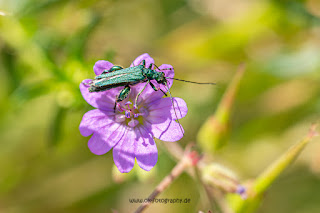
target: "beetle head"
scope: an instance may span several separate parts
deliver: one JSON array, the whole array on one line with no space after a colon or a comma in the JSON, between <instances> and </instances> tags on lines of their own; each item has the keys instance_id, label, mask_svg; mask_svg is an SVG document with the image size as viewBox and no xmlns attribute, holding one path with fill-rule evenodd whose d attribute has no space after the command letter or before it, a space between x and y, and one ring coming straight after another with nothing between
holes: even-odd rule
<instances>
[{"instance_id":1,"label":"beetle head","mask_svg":"<svg viewBox=\"0 0 320 213\"><path fill-rule=\"evenodd\" d=\"M158 75L156 79L154 79L158 82L156 83L163 84L164 85L167 81L165 75L165 73L163 72L158 72Z\"/></svg>"}]
</instances>

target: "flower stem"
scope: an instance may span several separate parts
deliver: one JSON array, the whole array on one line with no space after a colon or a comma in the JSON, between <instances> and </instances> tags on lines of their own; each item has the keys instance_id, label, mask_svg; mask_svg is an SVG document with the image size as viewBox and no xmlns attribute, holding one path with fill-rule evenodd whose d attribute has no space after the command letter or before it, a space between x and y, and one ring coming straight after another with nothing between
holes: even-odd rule
<instances>
[{"instance_id":1,"label":"flower stem","mask_svg":"<svg viewBox=\"0 0 320 213\"><path fill-rule=\"evenodd\" d=\"M185 169L193 165L193 161L192 157L188 151L187 150L177 165L172 169L171 173L164 178L159 184L153 192L149 195L148 200L152 200L154 199L168 187L178 176L180 176ZM152 202L148 202L141 204L135 212L135 213L139 213L144 211L151 203Z\"/></svg>"},{"instance_id":2,"label":"flower stem","mask_svg":"<svg viewBox=\"0 0 320 213\"><path fill-rule=\"evenodd\" d=\"M215 195L211 194L212 191L207 184L203 182L201 173L206 164L202 161L200 160L194 168L193 170L191 169L187 169L186 172L187 173L192 177L202 190L203 191L199 194L206 198L209 203L210 208L215 212L219 213L220 212L224 212L228 213L232 212L229 207L227 207L224 203L224 206L220 198L220 201L217 194L217 192ZM176 143L164 143L164 145L169 153L170 153L172 158L173 158L177 161L181 161L184 155L184 151L180 145ZM193 145L194 147L194 144L188 144L186 148L186 150L190 150Z\"/></svg>"},{"instance_id":3,"label":"flower stem","mask_svg":"<svg viewBox=\"0 0 320 213\"><path fill-rule=\"evenodd\" d=\"M198 188L202 187L203 190L206 196L207 200L207 201L209 204L211 209L215 212L219 213L223 212L215 197L211 194L211 190L209 189L208 185L206 185L203 181L201 176L201 172L197 166L195 169L196 179L197 183L198 182L200 187Z\"/></svg>"}]
</instances>

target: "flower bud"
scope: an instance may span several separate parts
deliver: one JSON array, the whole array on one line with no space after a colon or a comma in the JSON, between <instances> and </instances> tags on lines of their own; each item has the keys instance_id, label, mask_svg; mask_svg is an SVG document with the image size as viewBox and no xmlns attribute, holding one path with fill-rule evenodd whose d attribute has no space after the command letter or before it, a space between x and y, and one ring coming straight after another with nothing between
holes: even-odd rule
<instances>
[{"instance_id":1,"label":"flower bud","mask_svg":"<svg viewBox=\"0 0 320 213\"><path fill-rule=\"evenodd\" d=\"M205 183L214 187L217 187L228 193L234 193L239 194L245 200L247 196L245 187L241 185L236 175L230 170L226 168L221 165L214 163L207 166L202 169L202 174L203 180Z\"/></svg>"}]
</instances>

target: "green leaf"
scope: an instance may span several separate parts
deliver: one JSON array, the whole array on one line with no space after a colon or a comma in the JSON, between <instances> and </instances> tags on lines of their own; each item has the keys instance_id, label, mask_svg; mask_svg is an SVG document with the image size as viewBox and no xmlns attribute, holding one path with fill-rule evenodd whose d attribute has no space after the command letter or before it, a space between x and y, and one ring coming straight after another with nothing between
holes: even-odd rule
<instances>
[{"instance_id":1,"label":"green leaf","mask_svg":"<svg viewBox=\"0 0 320 213\"><path fill-rule=\"evenodd\" d=\"M56 146L60 140L61 139L61 135L63 124L63 122L67 113L68 109L63 107L58 106L56 109L55 116L51 123L49 131L50 131L49 134L48 145L51 146Z\"/></svg>"},{"instance_id":2,"label":"green leaf","mask_svg":"<svg viewBox=\"0 0 320 213\"><path fill-rule=\"evenodd\" d=\"M201 127L197 138L199 143L203 149L213 152L219 148L220 148L225 144L226 138L228 131L228 127L230 116L232 106L237 92L240 84L240 82L244 72L244 65L239 67L238 71L231 82L218 106L214 115L210 116L202 127Z\"/></svg>"}]
</instances>

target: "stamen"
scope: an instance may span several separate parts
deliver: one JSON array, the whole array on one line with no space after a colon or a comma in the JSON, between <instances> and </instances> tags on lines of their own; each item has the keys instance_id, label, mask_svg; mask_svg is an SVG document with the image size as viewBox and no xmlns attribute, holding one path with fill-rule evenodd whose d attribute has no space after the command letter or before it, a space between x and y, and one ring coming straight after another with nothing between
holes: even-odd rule
<instances>
[{"instance_id":1,"label":"stamen","mask_svg":"<svg viewBox=\"0 0 320 213\"><path fill-rule=\"evenodd\" d=\"M131 112L129 111L125 111L125 116L126 118L130 118L131 116Z\"/></svg>"},{"instance_id":2,"label":"stamen","mask_svg":"<svg viewBox=\"0 0 320 213\"><path fill-rule=\"evenodd\" d=\"M122 112L126 109L122 108L122 106L118 103L117 103L119 113L120 112Z\"/></svg>"},{"instance_id":3,"label":"stamen","mask_svg":"<svg viewBox=\"0 0 320 213\"><path fill-rule=\"evenodd\" d=\"M136 118L140 116L146 117L147 115L148 117L149 112L148 114L148 110L146 110L146 109L142 107L139 111L141 111L139 113L135 113L134 116L134 118Z\"/></svg>"},{"instance_id":4,"label":"stamen","mask_svg":"<svg viewBox=\"0 0 320 213\"><path fill-rule=\"evenodd\" d=\"M147 109L143 107L140 108L138 112L137 112L137 108L135 105L133 109L129 106L133 103L129 101L124 104L121 104L117 103L117 108L119 112L126 112L123 114L116 114L116 118L115 116L116 122L123 122L127 119L132 119L128 122L128 126L133 127L134 127L139 124L139 121L135 119L139 117L139 116L143 116L144 117L149 115L149 113ZM124 105L126 106L124 109ZM137 113L135 113L136 111Z\"/></svg>"},{"instance_id":5,"label":"stamen","mask_svg":"<svg viewBox=\"0 0 320 213\"><path fill-rule=\"evenodd\" d=\"M133 104L129 101L124 104L126 105L128 110L131 110L130 105Z\"/></svg>"}]
</instances>

